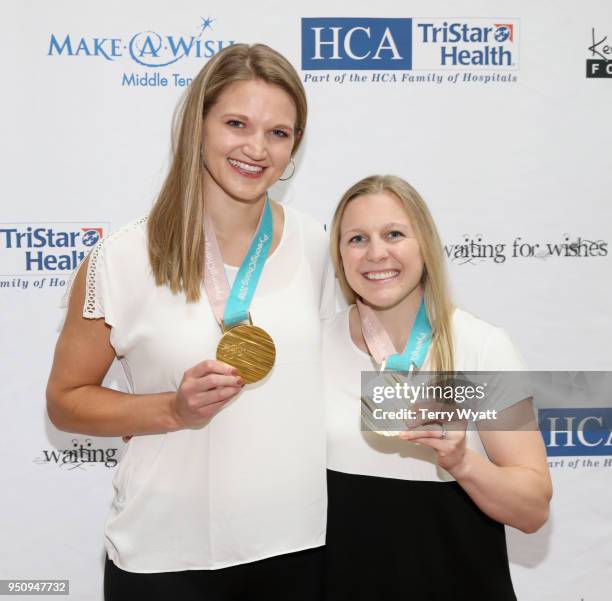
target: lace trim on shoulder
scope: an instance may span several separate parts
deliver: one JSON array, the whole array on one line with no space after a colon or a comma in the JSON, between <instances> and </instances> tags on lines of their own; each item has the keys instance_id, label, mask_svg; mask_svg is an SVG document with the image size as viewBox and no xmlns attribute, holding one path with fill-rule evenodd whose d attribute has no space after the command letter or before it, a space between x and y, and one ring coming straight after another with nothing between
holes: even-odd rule
<instances>
[{"instance_id":1,"label":"lace trim on shoulder","mask_svg":"<svg viewBox=\"0 0 612 601\"><path fill-rule=\"evenodd\" d=\"M132 231L140 226L147 221L148 217L144 217L135 221L108 235L98 242L96 246L88 253L87 257L89 257L88 271L86 279L86 292L84 310L85 316L94 318L104 316L100 312L96 310L96 274L97 265L102 247L108 240L112 240L117 238L127 231ZM76 276L81 267L83 262L81 262L77 268L71 273L66 287L66 290L60 302L60 308L65 309L68 307L69 301Z\"/></svg>"},{"instance_id":2,"label":"lace trim on shoulder","mask_svg":"<svg viewBox=\"0 0 612 601\"><path fill-rule=\"evenodd\" d=\"M104 308L101 302L99 302L97 277L98 269L98 264L101 259L100 255L104 247L110 242L122 237L125 233L133 231L138 228L148 220L146 216L125 226L103 238L93 249L90 253L86 281L85 299L83 313L86 318L98 318L104 316Z\"/></svg>"},{"instance_id":3,"label":"lace trim on shoulder","mask_svg":"<svg viewBox=\"0 0 612 601\"><path fill-rule=\"evenodd\" d=\"M102 246L109 240L114 240L121 237L125 232L129 232L135 230L148 220L148 216L132 222L105 237L99 241L89 253L89 263L87 267L87 278L85 286L85 304L83 308L83 313L85 317L95 318L103 316L97 307L96 298L96 270ZM77 268L71 273L66 287L66 291L60 302L60 309L67 309L75 277L84 262L81 262Z\"/></svg>"},{"instance_id":4,"label":"lace trim on shoulder","mask_svg":"<svg viewBox=\"0 0 612 601\"><path fill-rule=\"evenodd\" d=\"M96 277L98 262L103 245L107 238L105 238L93 248L89 256L88 269L86 279L86 288L85 295L84 312L89 317L93 318L102 316L100 311L96 293L97 288Z\"/></svg>"}]
</instances>

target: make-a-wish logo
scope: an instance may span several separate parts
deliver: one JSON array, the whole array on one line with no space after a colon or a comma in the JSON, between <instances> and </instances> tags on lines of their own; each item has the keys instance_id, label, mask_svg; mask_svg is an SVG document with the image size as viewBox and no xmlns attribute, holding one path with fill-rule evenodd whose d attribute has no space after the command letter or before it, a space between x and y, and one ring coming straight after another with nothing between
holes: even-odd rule
<instances>
[{"instance_id":1,"label":"make-a-wish logo","mask_svg":"<svg viewBox=\"0 0 612 601\"><path fill-rule=\"evenodd\" d=\"M65 449L43 449L42 454L33 461L40 465L54 465L58 467L70 470L78 469L85 470L90 467L101 466L108 468L114 468L118 463L118 448L96 448L91 439L78 439L76 438L71 440L71 444L69 448Z\"/></svg>"},{"instance_id":2,"label":"make-a-wish logo","mask_svg":"<svg viewBox=\"0 0 612 601\"><path fill-rule=\"evenodd\" d=\"M210 35L215 19L208 17L200 17L200 21L191 34L181 35L164 33L152 30L139 31L127 37L111 37L87 36L62 33L51 33L47 50L47 56L75 57L88 58L96 57L109 61L114 61L126 57L143 67L157 68L170 66L186 58L207 59L213 56L225 47L234 44L233 40L212 39Z\"/></svg>"},{"instance_id":3,"label":"make-a-wish logo","mask_svg":"<svg viewBox=\"0 0 612 601\"><path fill-rule=\"evenodd\" d=\"M589 57L586 62L586 78L612 78L612 42L608 42L608 36L597 32L595 28L591 29L591 42L588 47Z\"/></svg>"},{"instance_id":4,"label":"make-a-wish logo","mask_svg":"<svg viewBox=\"0 0 612 601\"><path fill-rule=\"evenodd\" d=\"M91 249L111 227L109 223L91 223L53 222L41 223L31 222L29 223L0 223L0 276L35 276L43 274L67 274L75 269Z\"/></svg>"}]
</instances>

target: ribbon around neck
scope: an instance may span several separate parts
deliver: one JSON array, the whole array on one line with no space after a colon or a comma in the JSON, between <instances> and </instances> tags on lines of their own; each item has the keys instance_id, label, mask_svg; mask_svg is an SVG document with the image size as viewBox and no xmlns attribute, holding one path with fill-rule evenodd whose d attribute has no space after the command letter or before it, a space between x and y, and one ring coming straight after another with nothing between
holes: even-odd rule
<instances>
[{"instance_id":1,"label":"ribbon around neck","mask_svg":"<svg viewBox=\"0 0 612 601\"><path fill-rule=\"evenodd\" d=\"M377 363L381 364L382 368L397 371L412 371L412 369L420 369L425 359L432 340L432 329L426 312L425 305L422 299L410 333L409 339L403 352L398 353L389 336L373 309L357 299L357 307L361 322L362 331L367 347Z\"/></svg>"},{"instance_id":2,"label":"ribbon around neck","mask_svg":"<svg viewBox=\"0 0 612 601\"><path fill-rule=\"evenodd\" d=\"M273 232L273 218L268 195L266 193L266 198L261 216L255 233L237 274L231 290L225 272L223 260L211 220L207 212L204 217L205 247L204 286L216 319L226 327L230 327L249 319L249 309L266 262L272 242Z\"/></svg>"}]
</instances>

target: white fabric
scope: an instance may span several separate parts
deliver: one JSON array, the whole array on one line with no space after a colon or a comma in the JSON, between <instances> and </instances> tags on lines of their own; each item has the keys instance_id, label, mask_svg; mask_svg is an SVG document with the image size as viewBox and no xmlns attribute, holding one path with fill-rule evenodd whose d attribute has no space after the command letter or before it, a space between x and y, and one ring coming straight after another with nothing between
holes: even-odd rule
<instances>
[{"instance_id":1,"label":"white fabric","mask_svg":"<svg viewBox=\"0 0 612 601\"><path fill-rule=\"evenodd\" d=\"M327 237L321 226L308 217L285 206L285 225L280 244L266 262L251 308L252 321L266 330L274 339L278 355L272 372L264 381L248 387L202 429L131 438L113 481L115 496L106 526L106 546L110 559L121 568L135 573L220 568L323 545L326 504L324 475L325 465L324 412L322 398L320 317L322 297L334 305L323 283L334 284L327 266ZM214 357L220 332L204 292L200 302L187 304L183 295L173 295L167 287L155 287L147 257L145 219L114 232L93 251L88 276L88 293L82 315L89 318L103 317L112 326L111 341L124 368L131 392L138 394L177 390L185 370L205 359ZM225 267L231 280L238 269Z\"/></svg>"},{"instance_id":2,"label":"white fabric","mask_svg":"<svg viewBox=\"0 0 612 601\"><path fill-rule=\"evenodd\" d=\"M324 338L323 352L325 372L328 465L330 469L346 473L410 480L435 481L454 481L453 477L437 465L434 449L418 446L396 438L385 437L372 432L361 432L360 372L379 370L372 358L357 347L351 339L349 329L350 307L326 322L324 329ZM485 322L460 309L455 309L453 316L454 358L456 371L522 371L525 367L523 360L504 331ZM477 430L468 429L466 433L467 447L485 455ZM507 400L512 404L528 396L519 394L516 398ZM422 369L427 371L429 362L429 356Z\"/></svg>"}]
</instances>

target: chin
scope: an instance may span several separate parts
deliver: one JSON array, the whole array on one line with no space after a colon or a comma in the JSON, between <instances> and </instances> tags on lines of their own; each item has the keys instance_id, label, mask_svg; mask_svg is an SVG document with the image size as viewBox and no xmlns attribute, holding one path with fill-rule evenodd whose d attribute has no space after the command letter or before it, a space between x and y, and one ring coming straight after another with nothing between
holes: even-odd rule
<instances>
[{"instance_id":1,"label":"chin","mask_svg":"<svg viewBox=\"0 0 612 601\"><path fill-rule=\"evenodd\" d=\"M386 301L375 302L367 301L367 304L373 308L377 310L381 310L382 311L393 308L397 303L398 302L384 302Z\"/></svg>"},{"instance_id":2,"label":"chin","mask_svg":"<svg viewBox=\"0 0 612 601\"><path fill-rule=\"evenodd\" d=\"M240 176L232 170L227 171L223 170L207 169L209 175L215 184L228 196L240 202L251 203L258 202L268 189L275 181L271 176L271 174L267 174L261 178L256 179L252 179Z\"/></svg>"},{"instance_id":3,"label":"chin","mask_svg":"<svg viewBox=\"0 0 612 601\"><path fill-rule=\"evenodd\" d=\"M400 304L412 294L404 290L399 291L397 290L393 291L389 290L377 292L369 290L364 294L360 294L358 293L365 302L374 308L383 310L392 308Z\"/></svg>"},{"instance_id":4,"label":"chin","mask_svg":"<svg viewBox=\"0 0 612 601\"><path fill-rule=\"evenodd\" d=\"M251 203L259 200L267 191L268 187L262 184L262 182L258 182L257 185L246 186L244 185L221 185L227 195L239 201Z\"/></svg>"},{"instance_id":5,"label":"chin","mask_svg":"<svg viewBox=\"0 0 612 601\"><path fill-rule=\"evenodd\" d=\"M387 309L392 307L398 303L402 298L396 295L391 296L384 294L366 294L368 295L360 294L361 297L366 303L374 308L383 309Z\"/></svg>"}]
</instances>

